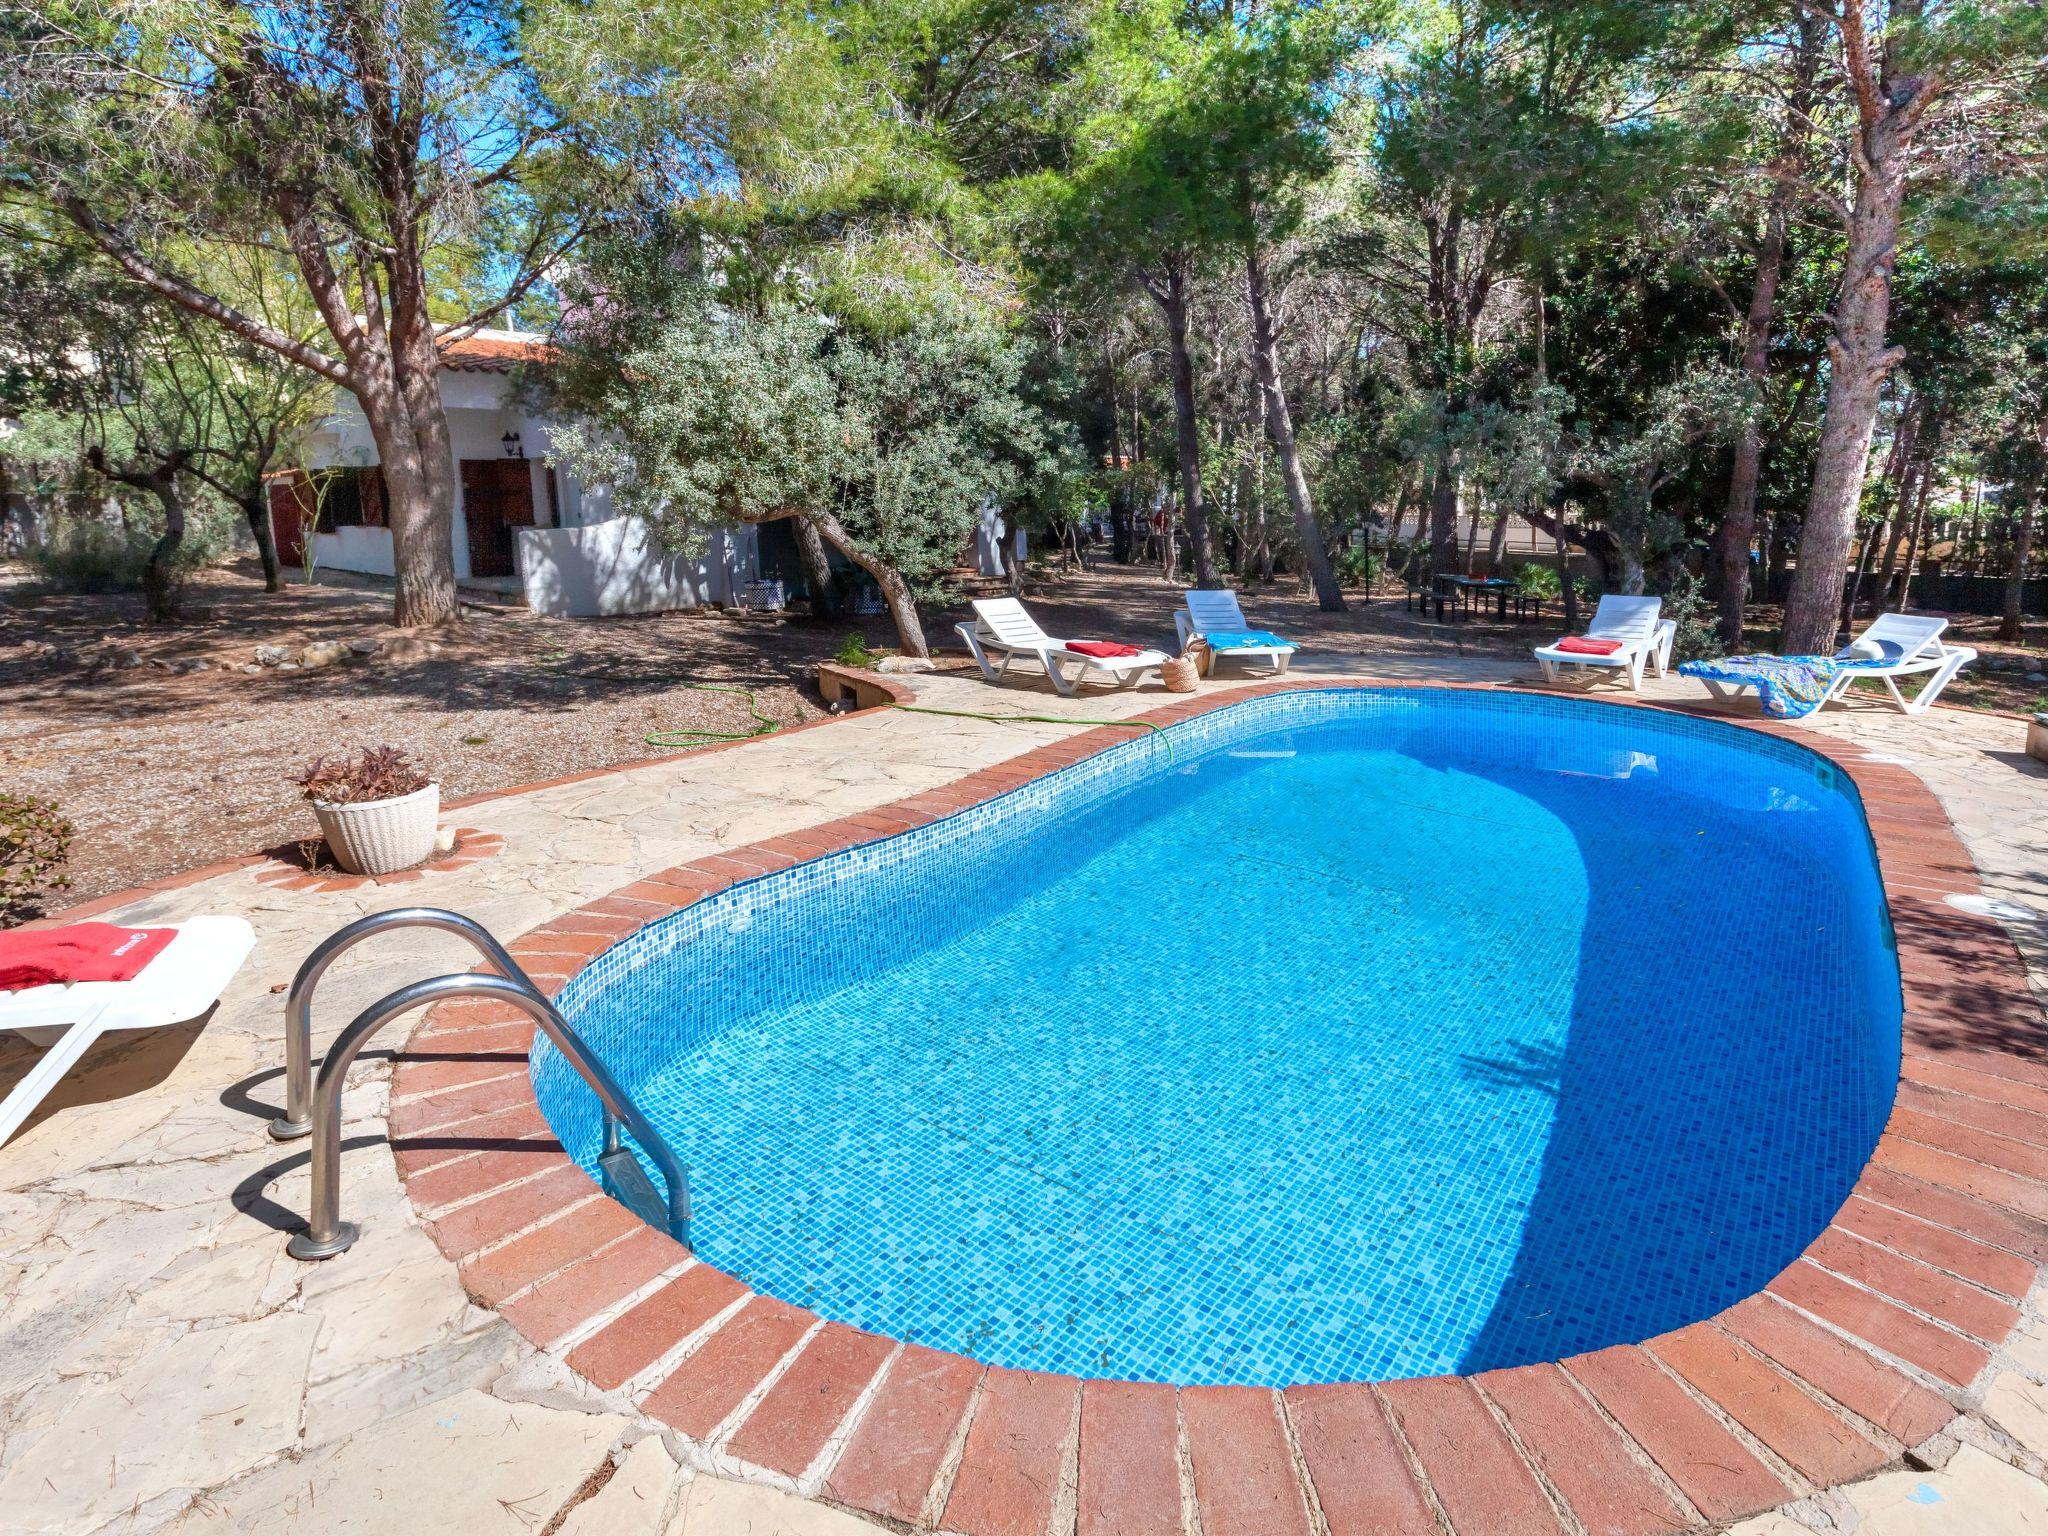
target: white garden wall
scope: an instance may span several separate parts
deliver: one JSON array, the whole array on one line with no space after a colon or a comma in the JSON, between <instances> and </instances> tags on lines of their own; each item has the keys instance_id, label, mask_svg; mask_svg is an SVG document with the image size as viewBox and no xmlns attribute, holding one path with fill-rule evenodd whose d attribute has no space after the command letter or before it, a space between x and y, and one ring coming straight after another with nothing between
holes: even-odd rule
<instances>
[{"instance_id":1,"label":"white garden wall","mask_svg":"<svg viewBox=\"0 0 2048 1536\"><path fill-rule=\"evenodd\" d=\"M534 612L553 617L589 617L644 613L730 602L735 589L754 573L753 530L743 530L739 535L713 534L702 559L665 553L638 517L622 516L581 527L520 529L518 533L518 557L527 603Z\"/></svg>"}]
</instances>

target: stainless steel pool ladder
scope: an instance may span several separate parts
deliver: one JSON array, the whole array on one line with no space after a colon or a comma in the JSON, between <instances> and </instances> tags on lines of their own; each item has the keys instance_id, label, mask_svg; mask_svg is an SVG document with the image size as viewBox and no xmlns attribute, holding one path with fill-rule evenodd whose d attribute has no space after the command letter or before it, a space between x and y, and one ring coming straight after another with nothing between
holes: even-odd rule
<instances>
[{"instance_id":1,"label":"stainless steel pool ladder","mask_svg":"<svg viewBox=\"0 0 2048 1536\"><path fill-rule=\"evenodd\" d=\"M311 1202L307 1229L291 1237L287 1252L302 1260L326 1259L345 1251L360 1236L358 1227L339 1218L340 1100L348 1069L365 1044L387 1023L417 1008L458 998L490 998L523 1009L597 1095L603 1110L603 1146L598 1161L607 1192L649 1223L689 1246L690 1199L686 1169L585 1041L488 931L471 919L447 910L420 907L388 910L351 921L317 946L301 965L287 993L285 1009L287 1111L269 1126L274 1139L288 1140L312 1134ZM311 1042L311 1007L317 983L340 954L378 933L404 927L432 928L467 940L499 975L465 972L435 976L397 989L365 1008L338 1036L314 1073ZM621 1137L622 1125L656 1165L666 1189L659 1194Z\"/></svg>"}]
</instances>

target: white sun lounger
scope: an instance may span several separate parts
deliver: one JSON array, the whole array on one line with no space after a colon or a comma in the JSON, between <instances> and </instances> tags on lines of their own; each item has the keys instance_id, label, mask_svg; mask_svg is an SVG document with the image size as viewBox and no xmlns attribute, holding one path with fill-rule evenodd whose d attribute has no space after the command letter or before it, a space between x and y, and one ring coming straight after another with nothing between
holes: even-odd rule
<instances>
[{"instance_id":1,"label":"white sun lounger","mask_svg":"<svg viewBox=\"0 0 2048 1536\"><path fill-rule=\"evenodd\" d=\"M1858 645L1870 644L1879 647L1885 659L1883 666L1863 666L1838 674L1828 698L1838 698L1860 677L1880 678L1899 709L1910 716L1923 713L1931 706L1964 665L1977 659L1978 652L1969 646L1948 644L1941 638L1949 623L1945 618L1882 613L1854 641L1837 653L1838 659L1865 659L1867 652L1858 652ZM1910 700L1899 688L1896 679L1923 675L1927 679ZM1889 648L1896 645L1899 655L1890 657Z\"/></svg>"},{"instance_id":2,"label":"white sun lounger","mask_svg":"<svg viewBox=\"0 0 2048 1536\"><path fill-rule=\"evenodd\" d=\"M1675 622L1660 618L1661 600L1654 596L1626 596L1611 594L1601 596L1586 638L1620 641L1620 648L1607 656L1560 650L1554 645L1533 649L1547 682L1556 683L1561 666L1572 665L1627 669L1631 688L1639 690L1645 666L1653 665L1659 678L1666 674L1676 628Z\"/></svg>"},{"instance_id":3,"label":"white sun lounger","mask_svg":"<svg viewBox=\"0 0 2048 1536\"><path fill-rule=\"evenodd\" d=\"M1192 638L1216 635L1249 633L1253 627L1244 618L1236 593L1232 590L1189 589L1184 596L1184 607L1174 615L1181 648L1185 650ZM1285 673L1292 654L1298 647L1290 643L1279 646L1252 646L1217 648L1211 653L1218 662L1225 657L1269 659L1277 673Z\"/></svg>"},{"instance_id":4,"label":"white sun lounger","mask_svg":"<svg viewBox=\"0 0 2048 1536\"><path fill-rule=\"evenodd\" d=\"M1018 656L1036 658L1062 696L1075 696L1077 686L1091 671L1105 674L1120 687L1134 687L1148 672L1155 673L1170 658L1156 650L1146 649L1127 657L1095 657L1071 651L1067 642L1047 635L1016 598L997 598L972 602L977 622L955 626L986 678L996 682ZM991 661L991 654L1001 657L999 663Z\"/></svg>"},{"instance_id":5,"label":"white sun lounger","mask_svg":"<svg viewBox=\"0 0 2048 1536\"><path fill-rule=\"evenodd\" d=\"M185 1022L204 1014L242 965L256 942L251 926L239 917L207 916L172 924L178 935L130 981L51 985L0 992L0 1030L12 1031L45 1048L42 1056L0 1105L0 1145L4 1145L38 1104L102 1033L114 1030L154 1029Z\"/></svg>"},{"instance_id":6,"label":"white sun lounger","mask_svg":"<svg viewBox=\"0 0 2048 1536\"><path fill-rule=\"evenodd\" d=\"M1839 699L1860 677L1881 679L1898 709L1911 716L1926 712L1965 664L1977 659L1978 652L1969 646L1948 644L1941 638L1950 621L1937 617L1887 613L1878 615L1857 639L1835 653L1836 660L1861 663L1836 674L1821 705ZM1717 699L1730 700L1753 685L1728 680L1702 680ZM1916 693L1909 698L1898 686L1897 678L1926 677Z\"/></svg>"}]
</instances>

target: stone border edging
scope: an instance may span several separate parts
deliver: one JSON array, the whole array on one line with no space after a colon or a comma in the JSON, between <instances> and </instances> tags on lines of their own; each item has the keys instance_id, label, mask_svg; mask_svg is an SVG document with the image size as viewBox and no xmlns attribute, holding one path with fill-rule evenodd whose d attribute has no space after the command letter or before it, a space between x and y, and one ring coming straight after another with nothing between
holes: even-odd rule
<instances>
[{"instance_id":1,"label":"stone border edging","mask_svg":"<svg viewBox=\"0 0 2048 1536\"><path fill-rule=\"evenodd\" d=\"M273 852L267 850L203 865L91 899L19 925L23 929L45 929L98 917L124 906L224 875L276 862ZM463 809L532 792L579 783L612 774L653 767L746 744L745 740L707 744L678 752L621 762L548 779L442 800L441 812ZM880 674L860 673L888 697L892 703L869 708L885 708L914 702L914 690ZM869 709L857 709L782 728L774 734L784 737L866 714ZM353 877L336 874L332 880L385 882L395 877ZM442 858L422 867L422 871L442 868ZM334 890L349 888L335 883L324 888ZM850 674L858 669L843 668Z\"/></svg>"},{"instance_id":2,"label":"stone border edging","mask_svg":"<svg viewBox=\"0 0 2048 1536\"><path fill-rule=\"evenodd\" d=\"M1586 1529L1634 1536L1715 1526L1881 1470L1946 1428L2012 1328L2048 1254L2048 1053L2022 961L2002 927L1944 906L1943 894L1980 889L1975 869L1931 791L1907 770L1770 722L1730 722L1803 744L1834 762L1859 789L1897 935L1905 1003L1902 1074L1890 1122L1850 1197L1804 1254L1760 1292L1716 1316L1639 1344L1468 1377L1263 1389L1091 1381L1000 1367L876 1336L753 1292L629 1215L568 1160L536 1103L526 1065L533 1028L494 1003L445 1004L426 1018L396 1066L389 1121L394 1155L414 1204L471 1295L585 1378L697 1442L712 1463L905 1526L985 1536L1180 1530L1191 1498L1206 1536L1566 1529L1561 1511ZM900 802L667 870L541 926L509 947L549 994L627 933L733 883L940 819L1131 738L1128 730L1097 726ZM1344 679L1256 684L1174 702L1132 720L1162 726L1264 694L1322 688L1463 686Z\"/></svg>"}]
</instances>

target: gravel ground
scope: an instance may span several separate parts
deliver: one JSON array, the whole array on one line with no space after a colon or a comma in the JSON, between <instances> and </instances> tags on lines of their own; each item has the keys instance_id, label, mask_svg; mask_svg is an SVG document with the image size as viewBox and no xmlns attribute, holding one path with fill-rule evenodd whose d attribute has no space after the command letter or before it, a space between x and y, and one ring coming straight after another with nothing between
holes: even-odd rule
<instances>
[{"instance_id":1,"label":"gravel ground","mask_svg":"<svg viewBox=\"0 0 2048 1536\"><path fill-rule=\"evenodd\" d=\"M0 790L54 797L77 827L65 905L202 864L310 837L315 823L290 780L314 755L389 743L413 753L454 797L661 754L645 737L656 731L746 731L752 724L744 697L694 689L705 682L754 689L763 713L791 725L822 714L812 671L856 627L876 646L890 639L885 620L815 624L801 618L678 613L614 620L549 621L521 611L469 611L462 625L428 639L400 638L387 624L389 595L376 583L340 577L266 596L247 565L207 573L191 586L187 622L170 628L144 625L138 597L39 594L20 568L0 565ZM1290 582L1244 593L1248 615L1325 653L1525 655L1532 638L1557 631L1556 612L1535 623L1427 622L1394 597L1354 598L1348 614L1324 615ZM1032 609L1053 633L1172 646L1180 589L1151 573L1103 563L1092 573L1061 576L1031 591ZM2048 706L2048 687L2025 683L2023 673L1972 669L1949 692L1951 702L2008 711ZM321 669L254 668L254 648L350 639L384 641L386 651ZM2025 646L1990 647L1992 620L1959 619L1957 629L1991 656L2037 665L2048 630L2032 625ZM948 645L965 605L929 624L931 641Z\"/></svg>"},{"instance_id":2,"label":"gravel ground","mask_svg":"<svg viewBox=\"0 0 2048 1536\"><path fill-rule=\"evenodd\" d=\"M644 740L651 731L746 731L753 725L744 696L692 690L700 682L754 688L763 713L791 725L822 714L811 671L846 631L793 620L672 614L608 621L550 621L523 612L472 613L458 629L381 655L318 669L245 673L257 644L298 648L317 640L392 639L385 592L325 585L267 597L232 568L194 584L193 601L205 616L174 628L148 627L126 597L35 596L23 583L0 585L0 790L54 797L76 827L68 889L50 904L65 905L201 864L314 836L314 820L290 780L312 756L389 742L415 755L455 797L662 753ZM126 652L148 658L142 665L109 662ZM201 661L205 670L166 671Z\"/></svg>"}]
</instances>

